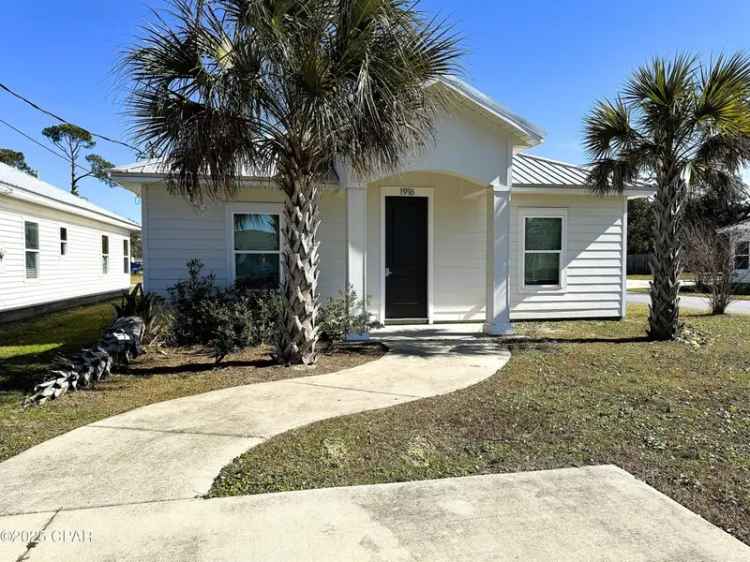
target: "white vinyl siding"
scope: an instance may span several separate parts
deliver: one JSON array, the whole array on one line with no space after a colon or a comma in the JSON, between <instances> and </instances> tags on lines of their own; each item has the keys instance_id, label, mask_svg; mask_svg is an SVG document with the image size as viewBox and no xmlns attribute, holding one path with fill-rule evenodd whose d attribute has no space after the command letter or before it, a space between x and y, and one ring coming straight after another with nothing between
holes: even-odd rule
<instances>
[{"instance_id":1,"label":"white vinyl siding","mask_svg":"<svg viewBox=\"0 0 750 562\"><path fill-rule=\"evenodd\" d=\"M511 320L566 318L615 318L623 316L623 256L625 245L625 211L624 196L566 195L517 193L512 195L511 256ZM556 209L567 214L562 262L564 284L562 288L524 287L520 263L523 258L522 219L528 208L546 208L545 213L554 214Z\"/></svg>"},{"instance_id":2,"label":"white vinyl siding","mask_svg":"<svg viewBox=\"0 0 750 562\"><path fill-rule=\"evenodd\" d=\"M218 286L232 284L231 257L231 233L227 219L227 205L251 208L257 204L275 204L279 210L285 197L281 191L271 187L243 188L231 202L216 202L207 204L204 209L197 209L180 197L170 195L162 184L149 184L143 188L142 204L144 283L146 290L166 295L167 289L186 276L186 262L196 257L204 263L204 274L215 273ZM319 289L323 302L344 288L346 281L346 200L344 190L327 190L322 192L320 204L322 222L319 230L321 270Z\"/></svg>"},{"instance_id":3,"label":"white vinyl siding","mask_svg":"<svg viewBox=\"0 0 750 562\"><path fill-rule=\"evenodd\" d=\"M129 276L120 274L101 275L101 234L106 231L113 243L130 236L127 229L103 223L58 210L0 196L0 248L5 256L0 261L0 314L4 311L129 288ZM27 280L26 271L25 221L39 224L38 277ZM61 228L66 228L67 246L66 256L61 255ZM113 248L121 248L121 243L117 242Z\"/></svg>"},{"instance_id":4,"label":"white vinyl siding","mask_svg":"<svg viewBox=\"0 0 750 562\"><path fill-rule=\"evenodd\" d=\"M511 302L513 319L619 317L622 312L624 225L624 198L581 195L518 194L512 195L511 254ZM465 179L438 173L406 173L397 177L369 184L367 198L367 265L366 292L370 299L370 310L376 314L380 308L380 199L382 186L434 188L434 197L433 316L434 321L483 321L485 317L486 293L486 187ZM146 289L163 293L185 276L187 260L198 257L205 265L205 274L214 273L220 285L231 283L231 230L227 216L227 205L252 208L257 204L283 204L283 193L273 188L244 188L231 203L217 202L198 210L180 198L169 195L161 184L149 184L144 188L143 207L144 241L144 268ZM561 257L566 282L563 289L522 291L519 208L566 209L564 247ZM323 301L344 287L346 280L346 196L344 190L325 190L321 197L321 271L319 285Z\"/></svg>"}]
</instances>

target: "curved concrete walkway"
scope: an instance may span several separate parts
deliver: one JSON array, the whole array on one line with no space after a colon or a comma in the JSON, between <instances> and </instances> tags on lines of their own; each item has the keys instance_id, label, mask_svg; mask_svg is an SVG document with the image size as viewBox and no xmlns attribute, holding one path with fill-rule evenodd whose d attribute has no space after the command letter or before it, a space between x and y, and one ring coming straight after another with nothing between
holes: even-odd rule
<instances>
[{"instance_id":1,"label":"curved concrete walkway","mask_svg":"<svg viewBox=\"0 0 750 562\"><path fill-rule=\"evenodd\" d=\"M381 359L341 372L231 388L150 405L79 428L30 449L0 464L0 515L27 514L96 507L187 499L206 494L220 469L241 453L282 432L323 419L391 406L431 396L448 393L474 384L492 375L507 362L509 355L493 340L462 334L455 339L430 333L428 337L380 338L389 342L390 352Z\"/></svg>"}]
</instances>

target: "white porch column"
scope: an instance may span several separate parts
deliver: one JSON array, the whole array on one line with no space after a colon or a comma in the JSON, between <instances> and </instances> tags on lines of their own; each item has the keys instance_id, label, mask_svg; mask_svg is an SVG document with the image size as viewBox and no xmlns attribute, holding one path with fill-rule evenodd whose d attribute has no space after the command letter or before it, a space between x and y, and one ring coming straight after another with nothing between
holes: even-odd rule
<instances>
[{"instance_id":1,"label":"white porch column","mask_svg":"<svg viewBox=\"0 0 750 562\"><path fill-rule=\"evenodd\" d=\"M503 172L490 187L488 192L487 209L487 292L485 333L492 335L507 335L513 333L510 321L510 288L511 253L510 239L511 217L512 159L512 147L507 156Z\"/></svg>"},{"instance_id":2,"label":"white porch column","mask_svg":"<svg viewBox=\"0 0 750 562\"><path fill-rule=\"evenodd\" d=\"M353 289L361 301L363 310L353 310L352 313L366 312L366 306L365 301L367 297L366 275L367 247L367 191L366 186L355 185L346 187L346 222L347 242L346 246L347 286ZM367 339L367 334L350 334L349 339Z\"/></svg>"}]
</instances>

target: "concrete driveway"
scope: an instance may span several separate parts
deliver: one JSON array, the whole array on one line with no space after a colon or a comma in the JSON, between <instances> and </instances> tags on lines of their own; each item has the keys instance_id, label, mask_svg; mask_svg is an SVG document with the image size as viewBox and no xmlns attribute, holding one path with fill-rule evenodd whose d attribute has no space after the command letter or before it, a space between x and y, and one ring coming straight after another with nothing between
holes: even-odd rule
<instances>
[{"instance_id":1,"label":"concrete driveway","mask_svg":"<svg viewBox=\"0 0 750 562\"><path fill-rule=\"evenodd\" d=\"M615 466L596 467L315 490L277 494L205 500L186 500L68 511L43 516L35 523L47 525L38 545L27 553L32 562L115 560L122 561L234 561L283 562L294 560L317 561L414 561L437 562L524 560L733 561L750 560L750 548ZM0 527L14 529L33 524L27 518L0 518ZM14 552L1 544L11 561L26 551L20 544Z\"/></svg>"},{"instance_id":2,"label":"concrete driveway","mask_svg":"<svg viewBox=\"0 0 750 562\"><path fill-rule=\"evenodd\" d=\"M706 299L701 297L682 295L680 298L680 308L708 312L709 306ZM737 300L729 305L727 312L731 314L739 314L743 315L750 314L750 301L744 300ZM649 294L633 293L627 293L627 302L630 304L643 304L647 305L651 303Z\"/></svg>"},{"instance_id":3,"label":"concrete driveway","mask_svg":"<svg viewBox=\"0 0 750 562\"><path fill-rule=\"evenodd\" d=\"M431 334L425 337L414 336L402 341L389 341L390 352L381 359L341 372L231 388L150 405L79 428L34 447L0 464L0 516L138 503L189 499L205 495L222 467L247 450L280 433L323 419L391 406L453 391L472 385L494 374L507 362L510 354L492 339L462 336L457 339L436 338Z\"/></svg>"}]
</instances>

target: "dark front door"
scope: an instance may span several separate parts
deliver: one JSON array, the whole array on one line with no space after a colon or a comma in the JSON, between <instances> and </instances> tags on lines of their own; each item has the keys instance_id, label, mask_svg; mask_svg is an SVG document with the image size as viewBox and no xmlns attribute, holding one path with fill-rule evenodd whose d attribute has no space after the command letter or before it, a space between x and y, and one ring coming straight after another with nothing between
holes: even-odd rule
<instances>
[{"instance_id":1,"label":"dark front door","mask_svg":"<svg viewBox=\"0 0 750 562\"><path fill-rule=\"evenodd\" d=\"M386 319L427 319L427 299L428 223L428 199L424 197L408 197L386 196L385 236L386 254L385 258L386 272Z\"/></svg>"}]
</instances>

